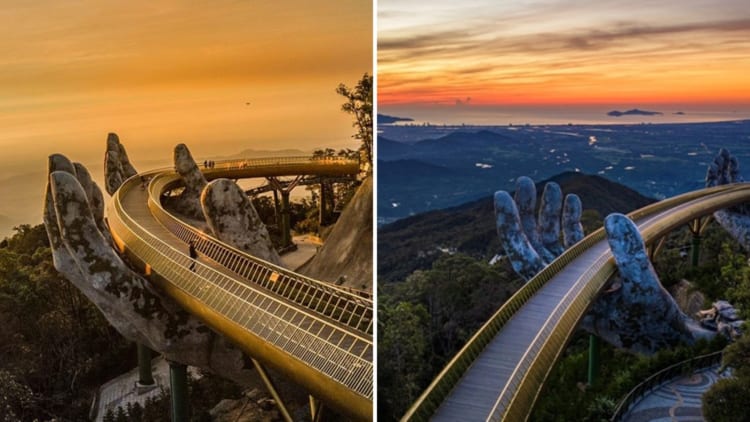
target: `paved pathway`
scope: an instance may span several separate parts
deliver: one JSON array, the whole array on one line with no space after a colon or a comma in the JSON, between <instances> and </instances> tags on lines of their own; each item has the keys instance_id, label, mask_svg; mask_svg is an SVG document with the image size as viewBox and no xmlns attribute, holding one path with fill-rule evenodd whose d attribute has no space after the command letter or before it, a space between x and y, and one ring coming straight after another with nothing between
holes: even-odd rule
<instances>
[{"instance_id":1,"label":"paved pathway","mask_svg":"<svg viewBox=\"0 0 750 422\"><path fill-rule=\"evenodd\" d=\"M718 365L690 375L678 378L665 384L651 392L639 401L622 419L626 422L642 422L646 421L657 422L670 422L674 421L685 422L693 422L704 421L701 411L701 397L717 380L725 376L718 373Z\"/></svg>"},{"instance_id":2,"label":"paved pathway","mask_svg":"<svg viewBox=\"0 0 750 422\"><path fill-rule=\"evenodd\" d=\"M137 381L139 376L137 367L132 370L109 381L100 387L97 400L92 407L92 421L101 422L103 418L108 410L116 411L118 406L125 408L128 403L138 403L143 406L148 399L159 395L163 389L169 391L169 365L162 357L158 357L152 360L152 372L155 382L154 386L145 388L137 386ZM188 370L193 379L199 377L197 371L190 366Z\"/></svg>"}]
</instances>

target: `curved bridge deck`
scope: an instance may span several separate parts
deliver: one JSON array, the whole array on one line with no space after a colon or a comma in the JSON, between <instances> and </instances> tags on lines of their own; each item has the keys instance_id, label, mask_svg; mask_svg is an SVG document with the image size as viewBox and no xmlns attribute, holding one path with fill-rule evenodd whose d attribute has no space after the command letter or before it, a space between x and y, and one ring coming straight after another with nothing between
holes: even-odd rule
<instances>
[{"instance_id":1,"label":"curved bridge deck","mask_svg":"<svg viewBox=\"0 0 750 422\"><path fill-rule=\"evenodd\" d=\"M501 308L453 359L406 414L403 420L467 421L494 420L518 421L527 419L544 381L582 317L608 279L615 273L616 268L602 228L583 240L559 257L506 302ZM750 200L750 185L729 185L692 192L651 205L631 214L647 243L657 240L676 228L700 216Z\"/></svg>"},{"instance_id":2,"label":"curved bridge deck","mask_svg":"<svg viewBox=\"0 0 750 422\"><path fill-rule=\"evenodd\" d=\"M344 289L304 277L243 253L182 223L161 208L158 199L163 190L175 185L179 177L171 171L157 171L150 174L153 178L148 190L141 187L139 175L127 180L114 196L108 209L110 227L118 247L143 268L153 281L187 310L202 319L213 328L231 339L257 360L278 370L298 382L329 405L359 419L370 419L372 410L372 299L362 292ZM285 160L283 172L275 165L285 159L263 160L273 164L253 166L253 159L219 164L215 170L205 171L209 178L231 175L235 177L254 177L269 173L276 175L302 171L316 172L339 171L344 167L340 161L330 165L305 158ZM192 271L191 266L194 262L187 254L186 239L197 237L205 249Z\"/></svg>"}]
</instances>

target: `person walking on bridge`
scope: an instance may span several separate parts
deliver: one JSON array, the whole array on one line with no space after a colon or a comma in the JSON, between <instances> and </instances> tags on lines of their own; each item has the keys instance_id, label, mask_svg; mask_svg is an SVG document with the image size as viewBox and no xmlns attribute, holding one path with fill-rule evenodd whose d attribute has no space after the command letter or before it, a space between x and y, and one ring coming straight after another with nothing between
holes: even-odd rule
<instances>
[{"instance_id":1,"label":"person walking on bridge","mask_svg":"<svg viewBox=\"0 0 750 422\"><path fill-rule=\"evenodd\" d=\"M189 240L189 255L192 260L191 264L189 268L191 271L195 272L195 268L196 260L198 256L196 248L193 240Z\"/></svg>"}]
</instances>

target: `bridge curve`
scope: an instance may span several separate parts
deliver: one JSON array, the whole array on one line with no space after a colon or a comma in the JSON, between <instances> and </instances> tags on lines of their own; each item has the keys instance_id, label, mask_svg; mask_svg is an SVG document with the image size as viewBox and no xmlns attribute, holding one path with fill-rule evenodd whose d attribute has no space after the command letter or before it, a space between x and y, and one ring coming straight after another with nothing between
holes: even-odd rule
<instances>
[{"instance_id":1,"label":"bridge curve","mask_svg":"<svg viewBox=\"0 0 750 422\"><path fill-rule=\"evenodd\" d=\"M159 201L162 194L181 185L181 178L171 169L161 169L135 176L124 182L108 204L108 222L117 247L157 285L187 310L218 332L231 339L252 357L286 375L333 408L358 419L367 420L372 418L372 354L373 304L370 292L342 287L312 279L267 262L236 249L188 225L164 209ZM287 176L296 175L337 175L358 173L360 164L355 160L336 158L283 157L277 158L231 160L219 162L203 172L207 179ZM194 260L185 253L188 240L195 240L197 249L206 257L196 261L195 272L189 269ZM151 179L147 190L142 189L140 175Z\"/></svg>"},{"instance_id":2,"label":"bridge curve","mask_svg":"<svg viewBox=\"0 0 750 422\"><path fill-rule=\"evenodd\" d=\"M456 420L526 420L546 378L571 337L576 327L607 281L617 270L603 230L599 229L568 250L528 282L505 303L477 332L448 364L403 417L403 421L420 420L451 421ZM647 244L654 242L676 228L698 217L710 214L717 210L750 201L750 184L733 184L698 190L659 202L630 213L629 217L635 222Z\"/></svg>"}]
</instances>

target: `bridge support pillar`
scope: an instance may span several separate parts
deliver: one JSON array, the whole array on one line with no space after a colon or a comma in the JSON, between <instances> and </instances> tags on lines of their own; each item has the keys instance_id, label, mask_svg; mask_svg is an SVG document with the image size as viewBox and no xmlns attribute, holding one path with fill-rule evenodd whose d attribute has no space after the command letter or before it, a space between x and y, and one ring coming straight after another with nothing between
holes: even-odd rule
<instances>
[{"instance_id":1,"label":"bridge support pillar","mask_svg":"<svg viewBox=\"0 0 750 422\"><path fill-rule=\"evenodd\" d=\"M171 415L171 422L185 422L189 421L189 406L187 380L187 366L176 362L169 362L170 374Z\"/></svg>"},{"instance_id":2,"label":"bridge support pillar","mask_svg":"<svg viewBox=\"0 0 750 422\"><path fill-rule=\"evenodd\" d=\"M691 250L691 263L693 267L697 267L699 263L700 251L700 241L701 236L697 233L693 233L692 239Z\"/></svg>"},{"instance_id":3,"label":"bridge support pillar","mask_svg":"<svg viewBox=\"0 0 750 422\"><path fill-rule=\"evenodd\" d=\"M274 189L275 201L276 199L276 191L281 192L281 199L280 222L279 226L281 233L281 248L286 248L293 245L291 237L290 208L290 193L302 180L302 176L297 176L294 180L287 182L281 181L275 177L266 178Z\"/></svg>"},{"instance_id":4,"label":"bridge support pillar","mask_svg":"<svg viewBox=\"0 0 750 422\"><path fill-rule=\"evenodd\" d=\"M274 208L274 212L275 222L277 227L281 227L281 218L279 201L278 192L276 189L273 189Z\"/></svg>"},{"instance_id":5,"label":"bridge support pillar","mask_svg":"<svg viewBox=\"0 0 750 422\"><path fill-rule=\"evenodd\" d=\"M596 381L598 377L599 370L600 364L600 341L598 337L594 335L589 335L589 350L588 373L588 384L593 385Z\"/></svg>"},{"instance_id":6,"label":"bridge support pillar","mask_svg":"<svg viewBox=\"0 0 750 422\"><path fill-rule=\"evenodd\" d=\"M323 420L324 407L322 402L316 399L314 396L310 395L309 398L309 402L311 414L311 422L319 422Z\"/></svg>"},{"instance_id":7,"label":"bridge support pillar","mask_svg":"<svg viewBox=\"0 0 750 422\"><path fill-rule=\"evenodd\" d=\"M691 252L691 262L693 267L697 267L699 263L700 251L700 239L702 234L705 230L712 218L712 215L709 215L705 217L698 218L690 222L689 229L692 235Z\"/></svg>"},{"instance_id":8,"label":"bridge support pillar","mask_svg":"<svg viewBox=\"0 0 750 422\"><path fill-rule=\"evenodd\" d=\"M261 363L256 360L251 358L254 366L269 392L272 396L281 415L285 422L293 422L291 415L286 406L282 398L266 370Z\"/></svg>"},{"instance_id":9,"label":"bridge support pillar","mask_svg":"<svg viewBox=\"0 0 750 422\"><path fill-rule=\"evenodd\" d=\"M334 198L334 194L333 183L324 179L320 185L320 193L321 191L319 209L319 223L320 227L329 225L333 222Z\"/></svg>"},{"instance_id":10,"label":"bridge support pillar","mask_svg":"<svg viewBox=\"0 0 750 422\"><path fill-rule=\"evenodd\" d=\"M281 214L281 223L282 223L280 227L282 239L282 247L290 246L292 242L291 238L290 215L290 192L286 191L282 191L281 194L282 199Z\"/></svg>"},{"instance_id":11,"label":"bridge support pillar","mask_svg":"<svg viewBox=\"0 0 750 422\"><path fill-rule=\"evenodd\" d=\"M138 382L139 386L151 386L155 384L155 382L152 374L151 359L151 351L148 347L141 343L137 343L137 349L139 372L139 378Z\"/></svg>"}]
</instances>

